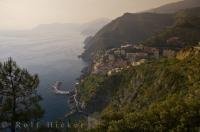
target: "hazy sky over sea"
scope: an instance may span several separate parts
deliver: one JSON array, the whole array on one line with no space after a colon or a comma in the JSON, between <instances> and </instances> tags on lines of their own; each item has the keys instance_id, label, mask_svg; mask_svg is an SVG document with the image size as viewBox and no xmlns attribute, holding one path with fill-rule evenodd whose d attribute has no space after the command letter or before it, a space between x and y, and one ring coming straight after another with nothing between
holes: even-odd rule
<instances>
[{"instance_id":1,"label":"hazy sky over sea","mask_svg":"<svg viewBox=\"0 0 200 132\"><path fill-rule=\"evenodd\" d=\"M57 23L81 23L90 21L98 18L105 17L112 19L121 15L126 12L138 12L163 5L167 3L175 2L181 0L0 0L0 29L22 29L31 28L35 26L40 24Z\"/></svg>"}]
</instances>

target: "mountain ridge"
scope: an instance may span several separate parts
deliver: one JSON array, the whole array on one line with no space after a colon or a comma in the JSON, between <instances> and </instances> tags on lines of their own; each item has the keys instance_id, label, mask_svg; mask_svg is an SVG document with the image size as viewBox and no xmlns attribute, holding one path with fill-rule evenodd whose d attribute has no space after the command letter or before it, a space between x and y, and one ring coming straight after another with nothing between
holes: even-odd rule
<instances>
[{"instance_id":1,"label":"mountain ridge","mask_svg":"<svg viewBox=\"0 0 200 132\"><path fill-rule=\"evenodd\" d=\"M88 41L87 46L87 48L83 54L83 58L88 58L89 54L96 51L96 50L103 49L107 49L121 46L124 42L128 42L135 43L139 42L162 30L168 26L172 25L172 24L174 20L173 16L170 14L165 14L145 13L125 13L124 15L112 21L101 29L102 30L98 31L96 35Z\"/></svg>"},{"instance_id":2,"label":"mountain ridge","mask_svg":"<svg viewBox=\"0 0 200 132\"><path fill-rule=\"evenodd\" d=\"M174 13L181 10L185 9L190 8L200 7L200 0L184 0L180 1L164 5L157 8L152 9L147 11L147 12L162 13Z\"/></svg>"}]
</instances>

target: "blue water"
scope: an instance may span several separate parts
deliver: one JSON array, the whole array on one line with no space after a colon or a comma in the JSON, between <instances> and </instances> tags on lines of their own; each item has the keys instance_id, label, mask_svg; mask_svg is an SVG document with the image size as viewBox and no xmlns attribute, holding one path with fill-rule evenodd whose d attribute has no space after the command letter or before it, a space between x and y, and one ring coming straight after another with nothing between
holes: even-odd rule
<instances>
[{"instance_id":1,"label":"blue water","mask_svg":"<svg viewBox=\"0 0 200 132\"><path fill-rule=\"evenodd\" d=\"M80 55L83 51L83 43L84 37L80 35L79 31L69 31L63 32L55 31L57 32L49 31L33 31L20 31L0 32L0 61L5 61L8 57L12 57L17 63L20 67L26 68L32 73L38 73L40 80L40 84L38 90L39 94L44 98L41 104L45 111L45 114L43 120L46 121L52 121L63 118L66 113L70 111L67 105L67 97L62 95L55 95L52 91L51 85L56 81L63 81L63 89L67 90L73 88L75 81L75 79L79 77L81 73L81 69L85 66L85 63L76 56Z\"/></svg>"}]
</instances>

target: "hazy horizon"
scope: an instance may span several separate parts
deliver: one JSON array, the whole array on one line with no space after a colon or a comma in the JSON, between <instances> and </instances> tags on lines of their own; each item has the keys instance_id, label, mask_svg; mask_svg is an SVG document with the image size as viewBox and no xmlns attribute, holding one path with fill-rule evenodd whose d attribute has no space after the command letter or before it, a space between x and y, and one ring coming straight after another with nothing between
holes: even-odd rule
<instances>
[{"instance_id":1,"label":"hazy horizon","mask_svg":"<svg viewBox=\"0 0 200 132\"><path fill-rule=\"evenodd\" d=\"M131 12L131 13L144 11L150 9L158 7L165 4L179 1L181 0L122 0L67 0L0 0L0 30L10 30L29 29L41 24L62 23L83 23L91 21L97 19L102 18L106 18L113 19L127 12Z\"/></svg>"}]
</instances>

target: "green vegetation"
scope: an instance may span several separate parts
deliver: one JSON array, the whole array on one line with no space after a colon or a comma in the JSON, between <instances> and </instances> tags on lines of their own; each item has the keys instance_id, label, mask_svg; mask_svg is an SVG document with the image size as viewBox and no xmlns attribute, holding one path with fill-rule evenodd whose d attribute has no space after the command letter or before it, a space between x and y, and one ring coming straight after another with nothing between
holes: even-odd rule
<instances>
[{"instance_id":1,"label":"green vegetation","mask_svg":"<svg viewBox=\"0 0 200 132\"><path fill-rule=\"evenodd\" d=\"M84 82L79 85L78 91L79 95L81 95L79 100L83 101L85 105L87 112L91 112L89 113L100 111L108 104L111 99L110 97L114 94L113 91L115 91L119 88L114 86L120 86L120 84L121 76L115 75L111 76L113 77L108 77L105 75L90 75L84 79Z\"/></svg>"},{"instance_id":2,"label":"green vegetation","mask_svg":"<svg viewBox=\"0 0 200 132\"><path fill-rule=\"evenodd\" d=\"M88 106L86 108L94 108L92 112L96 111L96 107L100 100L105 100L107 105L101 105L100 115L101 115L100 121L101 121L100 125L93 129L95 131L116 131L114 132L140 131L198 131L200 126L200 67L200 51L196 49L185 49L184 51L192 52L188 56L181 60L175 58L171 59L162 59L155 61L149 62L143 65L135 67L132 67L121 72L110 76L91 75L84 80L79 87L79 91L84 92L80 96L81 101L86 101Z\"/></svg>"},{"instance_id":3,"label":"green vegetation","mask_svg":"<svg viewBox=\"0 0 200 132\"><path fill-rule=\"evenodd\" d=\"M32 75L25 69L23 69L19 68L17 64L10 57L9 60L3 63L4 64L0 63L0 96L1 94L2 102L0 108L0 123L4 122L8 124L11 129L12 132L15 132L16 128L16 126L20 127L21 126L22 128L22 124L25 124L29 125L32 121L32 123L38 121L42 116L44 112L40 106L38 102L42 99L41 98L37 93L37 87L39 83L39 79L37 75Z\"/></svg>"}]
</instances>

